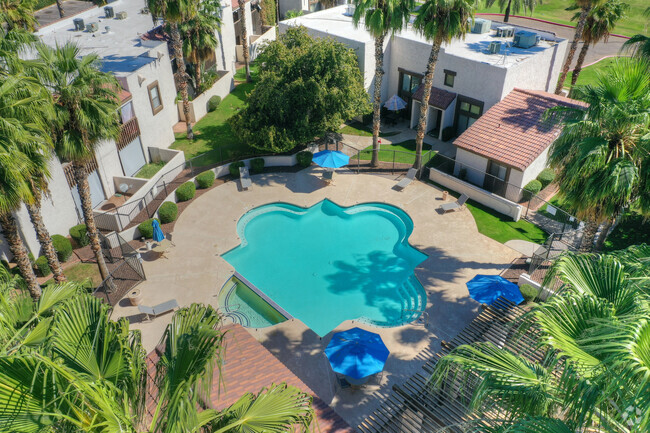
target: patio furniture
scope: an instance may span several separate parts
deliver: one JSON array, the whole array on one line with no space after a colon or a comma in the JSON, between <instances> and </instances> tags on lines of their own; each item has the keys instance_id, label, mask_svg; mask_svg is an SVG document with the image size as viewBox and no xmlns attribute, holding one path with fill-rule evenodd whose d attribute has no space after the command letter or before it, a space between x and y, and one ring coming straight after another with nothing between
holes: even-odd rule
<instances>
[{"instance_id":1,"label":"patio furniture","mask_svg":"<svg viewBox=\"0 0 650 433\"><path fill-rule=\"evenodd\" d=\"M252 187L252 181L249 174L248 168L244 167L240 167L239 169L240 175L240 179L241 187L243 190L247 190Z\"/></svg>"},{"instance_id":2,"label":"patio furniture","mask_svg":"<svg viewBox=\"0 0 650 433\"><path fill-rule=\"evenodd\" d=\"M415 168L410 168L405 176L395 187L401 190L405 189L415 178L417 171Z\"/></svg>"},{"instance_id":3,"label":"patio furniture","mask_svg":"<svg viewBox=\"0 0 650 433\"><path fill-rule=\"evenodd\" d=\"M473 299L482 304L492 305L497 300L502 297L516 304L521 304L524 300L518 286L514 283L509 281L498 275L476 275L473 279L466 283L470 295Z\"/></svg>"},{"instance_id":4,"label":"patio furniture","mask_svg":"<svg viewBox=\"0 0 650 433\"><path fill-rule=\"evenodd\" d=\"M349 163L349 156L340 151L329 150L325 150L316 153L313 155L312 162L322 167L327 168L339 168L344 166Z\"/></svg>"},{"instance_id":5,"label":"patio furniture","mask_svg":"<svg viewBox=\"0 0 650 433\"><path fill-rule=\"evenodd\" d=\"M176 300L173 299L152 307L144 306L140 305L138 308L140 312L145 315L145 321L150 321L154 318L167 313L175 310L179 308L179 306Z\"/></svg>"},{"instance_id":6,"label":"patio furniture","mask_svg":"<svg viewBox=\"0 0 650 433\"><path fill-rule=\"evenodd\" d=\"M465 194L462 194L456 202L450 203L441 204L440 209L445 213L453 210L460 209L464 206L469 197Z\"/></svg>"},{"instance_id":7,"label":"patio furniture","mask_svg":"<svg viewBox=\"0 0 650 433\"><path fill-rule=\"evenodd\" d=\"M171 241L167 239L163 239L162 241L158 242L154 248L151 250L159 254L159 258L160 257L167 259L169 258L166 255L167 251L174 245Z\"/></svg>"},{"instance_id":8,"label":"patio furniture","mask_svg":"<svg viewBox=\"0 0 650 433\"><path fill-rule=\"evenodd\" d=\"M334 181L334 179L335 171L329 170L325 170L322 175L322 179L328 184L332 184Z\"/></svg>"}]
</instances>

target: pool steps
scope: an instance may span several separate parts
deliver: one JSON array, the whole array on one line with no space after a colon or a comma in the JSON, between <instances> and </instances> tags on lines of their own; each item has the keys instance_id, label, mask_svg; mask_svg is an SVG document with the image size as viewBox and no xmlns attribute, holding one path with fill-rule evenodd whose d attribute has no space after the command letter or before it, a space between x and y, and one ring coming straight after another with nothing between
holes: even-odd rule
<instances>
[{"instance_id":1,"label":"pool steps","mask_svg":"<svg viewBox=\"0 0 650 433\"><path fill-rule=\"evenodd\" d=\"M273 308L288 320L294 319L292 318L294 317L281 307L254 285L239 273L235 271L233 275L236 278L244 284Z\"/></svg>"}]
</instances>

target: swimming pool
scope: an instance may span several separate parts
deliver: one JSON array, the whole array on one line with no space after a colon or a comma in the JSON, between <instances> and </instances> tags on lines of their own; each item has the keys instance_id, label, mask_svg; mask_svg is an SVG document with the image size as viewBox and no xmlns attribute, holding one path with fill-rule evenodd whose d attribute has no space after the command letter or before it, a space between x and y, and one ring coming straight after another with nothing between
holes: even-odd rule
<instances>
[{"instance_id":1,"label":"swimming pool","mask_svg":"<svg viewBox=\"0 0 650 433\"><path fill-rule=\"evenodd\" d=\"M399 208L381 203L366 203L347 208L341 207L329 200L325 200L307 209L284 203L275 203L258 207L248 212L238 221L237 230L242 244L222 256L243 277L292 316L300 320L320 336L325 335L345 320L359 320L380 326L398 326L416 319L426 305L426 293L412 271L428 257L408 244L408 238L413 229L413 223L409 216Z\"/></svg>"}]
</instances>

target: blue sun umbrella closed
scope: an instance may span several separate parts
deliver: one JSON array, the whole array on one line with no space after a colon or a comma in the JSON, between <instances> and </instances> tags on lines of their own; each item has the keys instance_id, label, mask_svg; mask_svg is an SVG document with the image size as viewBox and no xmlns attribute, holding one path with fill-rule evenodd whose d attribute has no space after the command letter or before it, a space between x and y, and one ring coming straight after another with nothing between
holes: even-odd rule
<instances>
[{"instance_id":1,"label":"blue sun umbrella closed","mask_svg":"<svg viewBox=\"0 0 650 433\"><path fill-rule=\"evenodd\" d=\"M154 219L152 222L153 232L153 240L156 242L160 242L165 239L165 236L157 220Z\"/></svg>"},{"instance_id":2,"label":"blue sun umbrella closed","mask_svg":"<svg viewBox=\"0 0 650 433\"><path fill-rule=\"evenodd\" d=\"M325 351L333 370L338 373L342 374L354 379L361 379L379 372L383 370L386 361L390 353L379 335L359 328L353 328L342 332L335 333L332 338Z\"/></svg>"},{"instance_id":3,"label":"blue sun umbrella closed","mask_svg":"<svg viewBox=\"0 0 650 433\"><path fill-rule=\"evenodd\" d=\"M503 297L516 304L520 304L524 299L517 285L497 275L476 275L473 279L466 283L471 297L478 302L483 304L492 305L499 297Z\"/></svg>"},{"instance_id":4,"label":"blue sun umbrella closed","mask_svg":"<svg viewBox=\"0 0 650 433\"><path fill-rule=\"evenodd\" d=\"M339 168L344 166L349 163L349 158L350 157L339 151L327 150L318 152L313 155L312 161L322 167L329 168Z\"/></svg>"}]
</instances>

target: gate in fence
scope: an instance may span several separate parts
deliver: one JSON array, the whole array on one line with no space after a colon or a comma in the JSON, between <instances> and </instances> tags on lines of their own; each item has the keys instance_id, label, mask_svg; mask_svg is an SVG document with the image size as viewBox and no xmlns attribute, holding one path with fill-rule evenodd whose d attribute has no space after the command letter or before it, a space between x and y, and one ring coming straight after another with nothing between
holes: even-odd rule
<instances>
[{"instance_id":1,"label":"gate in fence","mask_svg":"<svg viewBox=\"0 0 650 433\"><path fill-rule=\"evenodd\" d=\"M117 233L112 232L107 235L100 234L100 243L102 248L102 252L107 262L116 266L112 266L108 277L95 290L94 295L104 300L112 306L116 305L130 290L146 279L140 256L136 250Z\"/></svg>"}]
</instances>

